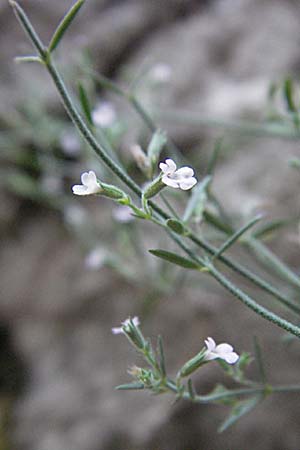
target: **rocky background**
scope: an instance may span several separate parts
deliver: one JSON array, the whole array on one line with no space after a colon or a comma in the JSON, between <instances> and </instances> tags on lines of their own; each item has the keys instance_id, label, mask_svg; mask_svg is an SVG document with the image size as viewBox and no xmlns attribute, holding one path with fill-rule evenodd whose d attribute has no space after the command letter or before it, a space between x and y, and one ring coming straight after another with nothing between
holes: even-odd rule
<instances>
[{"instance_id":1,"label":"rocky background","mask_svg":"<svg viewBox=\"0 0 300 450\"><path fill-rule=\"evenodd\" d=\"M49 208L38 206L2 191L0 209L1 224L0 379L2 410L10 410L9 432L10 448L18 450L237 450L298 450L300 439L300 394L271 397L226 433L219 435L215 430L227 411L219 406L202 406L181 402L174 404L172 397L156 397L143 393L115 392L114 387L128 379L126 369L138 360L123 337L112 336L111 328L130 315L141 315L147 336L163 334L170 373L198 350L207 335L233 343L238 351L252 351L252 336L259 336L265 354L270 380L275 383L297 383L300 368L299 345L295 340L286 348L280 342L282 333L247 310L216 285L208 282L176 289L170 294L160 294L154 308L145 313L145 277L129 282L105 266L96 272L85 270L82 248L72 233L66 230L60 215ZM158 94L160 103L166 110L192 112L202 117L221 117L228 120L247 117L257 121L262 117L269 83L290 74L297 77L299 70L300 4L293 0L152 0L88 0L65 39L60 59L71 60L80 48L89 47L96 69L117 80L124 76L124 71L137 72L143 64L167 63L172 69L171 79ZM249 205L261 202L274 217L299 214L299 174L288 167L288 158L299 155L298 142L267 138L253 138L203 124L179 124L165 117L160 120L178 145L196 156L200 176L217 135L230 141L231 151L220 166L216 176L215 191L234 215ZM0 2L1 115L12 114L25 83L31 78L51 108L60 108L57 96L43 69L15 65L12 60L15 55L28 53L31 49L5 0ZM69 0L24 0L22 4L45 41L70 4ZM300 263L297 225L272 244L274 250L297 271ZM93 199L88 202L89 211L97 216L101 242L111 238L110 203L98 203ZM199 391L206 392L218 381L219 372L217 366L212 365L195 379ZM140 236L151 235L152 228L137 223ZM128 140L133 140L137 133L135 128ZM150 101L145 94L145 104Z\"/></svg>"}]
</instances>

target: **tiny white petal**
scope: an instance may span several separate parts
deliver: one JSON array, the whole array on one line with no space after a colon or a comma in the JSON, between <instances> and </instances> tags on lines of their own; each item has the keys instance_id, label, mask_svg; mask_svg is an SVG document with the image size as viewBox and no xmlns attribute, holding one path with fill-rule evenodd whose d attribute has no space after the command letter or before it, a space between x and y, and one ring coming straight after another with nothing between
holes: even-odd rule
<instances>
[{"instance_id":1,"label":"tiny white petal","mask_svg":"<svg viewBox=\"0 0 300 450\"><path fill-rule=\"evenodd\" d=\"M138 317L136 316L131 319L129 318L122 322L122 326L120 327L113 327L112 329L112 333L115 334L124 334L123 327L127 326L130 322L131 321L136 326L138 326L140 323L140 321Z\"/></svg>"},{"instance_id":2,"label":"tiny white petal","mask_svg":"<svg viewBox=\"0 0 300 450\"><path fill-rule=\"evenodd\" d=\"M239 358L239 355L232 350L234 350L232 346L231 345L226 343L222 343L218 345L217 346L215 342L212 338L208 337L205 341L205 346L206 344L207 349L205 353L205 360L210 361L218 358L224 360L229 364L233 364L237 362Z\"/></svg>"},{"instance_id":3,"label":"tiny white petal","mask_svg":"<svg viewBox=\"0 0 300 450\"><path fill-rule=\"evenodd\" d=\"M82 185L76 185L72 187L73 193L76 195L89 195L93 194L100 193L102 189L100 185L97 180L96 174L92 171L88 171L90 172L85 172L81 175L81 179Z\"/></svg>"},{"instance_id":4,"label":"tiny white petal","mask_svg":"<svg viewBox=\"0 0 300 450\"><path fill-rule=\"evenodd\" d=\"M185 178L193 177L194 173L194 170L192 168L188 167L182 167L176 171L176 174L181 177L187 177Z\"/></svg>"},{"instance_id":5,"label":"tiny white petal","mask_svg":"<svg viewBox=\"0 0 300 450\"><path fill-rule=\"evenodd\" d=\"M164 163L160 163L159 166L163 174L162 178L162 182L168 186L175 188L180 188L183 190L188 190L192 188L197 182L196 178L194 176L194 170L190 167L183 167L177 170L176 169L177 167L175 163L171 158L167 158Z\"/></svg>"},{"instance_id":6,"label":"tiny white petal","mask_svg":"<svg viewBox=\"0 0 300 450\"><path fill-rule=\"evenodd\" d=\"M229 364L233 364L237 362L239 358L239 355L237 354L238 353L232 352L227 354L224 354L223 359Z\"/></svg>"},{"instance_id":7,"label":"tiny white petal","mask_svg":"<svg viewBox=\"0 0 300 450\"><path fill-rule=\"evenodd\" d=\"M170 171L172 172L176 171L177 167L175 162L171 159L169 158L165 160L165 162L167 165Z\"/></svg>"},{"instance_id":8,"label":"tiny white petal","mask_svg":"<svg viewBox=\"0 0 300 450\"><path fill-rule=\"evenodd\" d=\"M179 182L180 188L183 190L188 190L192 188L197 182L197 181L194 177L190 177L192 178L185 179Z\"/></svg>"},{"instance_id":9,"label":"tiny white petal","mask_svg":"<svg viewBox=\"0 0 300 450\"><path fill-rule=\"evenodd\" d=\"M209 337L205 340L205 344L207 348L207 350L211 351L215 349L216 348L216 344L213 338Z\"/></svg>"},{"instance_id":10,"label":"tiny white petal","mask_svg":"<svg viewBox=\"0 0 300 450\"><path fill-rule=\"evenodd\" d=\"M108 127L112 125L116 120L116 114L115 110L113 106L110 102L100 102L93 111L92 113L92 117L94 124L103 127Z\"/></svg>"},{"instance_id":11,"label":"tiny white petal","mask_svg":"<svg viewBox=\"0 0 300 450\"><path fill-rule=\"evenodd\" d=\"M87 191L85 186L81 185L74 185L72 188L73 193L76 195L88 195Z\"/></svg>"},{"instance_id":12,"label":"tiny white petal","mask_svg":"<svg viewBox=\"0 0 300 450\"><path fill-rule=\"evenodd\" d=\"M168 186L175 188L179 188L179 185L177 181L173 179L168 177L168 175L164 175L162 178L162 182Z\"/></svg>"},{"instance_id":13,"label":"tiny white petal","mask_svg":"<svg viewBox=\"0 0 300 450\"><path fill-rule=\"evenodd\" d=\"M233 352L233 347L230 345L226 343L221 343L216 346L215 351L219 353L228 353Z\"/></svg>"},{"instance_id":14,"label":"tiny white petal","mask_svg":"<svg viewBox=\"0 0 300 450\"><path fill-rule=\"evenodd\" d=\"M159 167L163 173L169 172L168 171L169 169L167 164L161 162L159 165Z\"/></svg>"},{"instance_id":15,"label":"tiny white petal","mask_svg":"<svg viewBox=\"0 0 300 450\"><path fill-rule=\"evenodd\" d=\"M112 333L115 334L122 334L123 332L123 331L122 327L113 327L112 329Z\"/></svg>"}]
</instances>

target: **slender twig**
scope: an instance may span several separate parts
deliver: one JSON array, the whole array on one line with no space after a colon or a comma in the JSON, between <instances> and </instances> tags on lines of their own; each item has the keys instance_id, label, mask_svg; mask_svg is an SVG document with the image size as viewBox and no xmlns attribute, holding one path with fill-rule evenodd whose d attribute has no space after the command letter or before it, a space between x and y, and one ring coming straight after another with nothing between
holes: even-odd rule
<instances>
[{"instance_id":1,"label":"slender twig","mask_svg":"<svg viewBox=\"0 0 300 450\"><path fill-rule=\"evenodd\" d=\"M91 147L102 160L128 187L140 197L142 197L142 192L140 188L127 174L109 155L103 143L98 143L81 116L77 110L67 90L61 77L52 61L49 51L45 53L44 47L41 47L39 37L38 40L36 34L23 9L15 2L11 2L15 12L22 25L39 53L51 76L53 81L57 88L64 106L70 117L83 137ZM300 329L294 325L276 315L259 305L250 297L237 288L213 266L210 264L209 269L211 275L230 292L247 306L254 311L266 319L274 323L298 337L300 337ZM284 303L288 305L289 301L282 299L281 294L274 288L270 288L268 284L251 273L250 274L238 265L227 260L221 255L220 259L224 261L235 270L278 298ZM216 250L203 242L190 231L189 238L210 253L215 254ZM148 204L164 219L170 218L162 209L152 202ZM177 236L172 233L173 238L178 241ZM181 248L184 244L179 239Z\"/></svg>"}]
</instances>

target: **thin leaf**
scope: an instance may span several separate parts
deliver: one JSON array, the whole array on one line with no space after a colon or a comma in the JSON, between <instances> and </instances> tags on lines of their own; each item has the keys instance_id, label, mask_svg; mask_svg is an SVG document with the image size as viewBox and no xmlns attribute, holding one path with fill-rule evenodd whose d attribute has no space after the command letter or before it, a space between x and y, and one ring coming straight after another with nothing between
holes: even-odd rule
<instances>
[{"instance_id":1,"label":"thin leaf","mask_svg":"<svg viewBox=\"0 0 300 450\"><path fill-rule=\"evenodd\" d=\"M131 383L120 385L115 388L117 390L143 390L145 387L143 383L135 382L137 383Z\"/></svg>"},{"instance_id":2,"label":"thin leaf","mask_svg":"<svg viewBox=\"0 0 300 450\"><path fill-rule=\"evenodd\" d=\"M38 62L39 63L43 63L42 59L37 56L23 56L19 57L15 57L14 59L16 63L34 63Z\"/></svg>"},{"instance_id":3,"label":"thin leaf","mask_svg":"<svg viewBox=\"0 0 300 450\"><path fill-rule=\"evenodd\" d=\"M203 214L203 216L207 222L214 226L214 227L220 231L224 232L224 233L229 235L233 233L234 231L231 227L231 226L224 222L217 216L209 211L205 210Z\"/></svg>"},{"instance_id":4,"label":"thin leaf","mask_svg":"<svg viewBox=\"0 0 300 450\"><path fill-rule=\"evenodd\" d=\"M258 260L263 264L269 268L272 268L276 274L282 278L282 279L291 283L299 288L300 286L300 277L295 273L282 261L270 250L260 241L254 238L250 238L246 240L246 244L255 254Z\"/></svg>"},{"instance_id":5,"label":"thin leaf","mask_svg":"<svg viewBox=\"0 0 300 450\"><path fill-rule=\"evenodd\" d=\"M88 97L86 91L84 87L80 82L78 85L79 93L79 97L82 109L88 122L91 126L93 126L93 122L90 105Z\"/></svg>"},{"instance_id":6,"label":"thin leaf","mask_svg":"<svg viewBox=\"0 0 300 450\"><path fill-rule=\"evenodd\" d=\"M181 222L175 219L169 219L166 221L166 225L174 232L180 235L182 235L185 233L185 229Z\"/></svg>"},{"instance_id":7,"label":"thin leaf","mask_svg":"<svg viewBox=\"0 0 300 450\"><path fill-rule=\"evenodd\" d=\"M266 375L264 366L262 356L261 348L257 337L255 335L253 339L254 340L254 344L255 358L257 365L260 377L261 382L264 384L266 383Z\"/></svg>"},{"instance_id":8,"label":"thin leaf","mask_svg":"<svg viewBox=\"0 0 300 450\"><path fill-rule=\"evenodd\" d=\"M78 0L71 8L61 21L54 33L49 45L48 50L50 53L54 51L56 49L60 42L63 36L74 19L79 11L85 0Z\"/></svg>"},{"instance_id":9,"label":"thin leaf","mask_svg":"<svg viewBox=\"0 0 300 450\"><path fill-rule=\"evenodd\" d=\"M191 379L188 379L188 383L187 383L189 395L191 400L194 400L196 393L195 395L195 390Z\"/></svg>"},{"instance_id":10,"label":"thin leaf","mask_svg":"<svg viewBox=\"0 0 300 450\"><path fill-rule=\"evenodd\" d=\"M160 368L163 375L165 378L166 374L165 359L163 346L162 337L160 336L158 336L158 344L159 362Z\"/></svg>"},{"instance_id":11,"label":"thin leaf","mask_svg":"<svg viewBox=\"0 0 300 450\"><path fill-rule=\"evenodd\" d=\"M262 395L258 395L256 396L250 397L250 399L239 401L233 407L229 416L222 424L219 428L217 432L221 433L223 432L233 425L243 416L249 412L261 401L262 397Z\"/></svg>"},{"instance_id":12,"label":"thin leaf","mask_svg":"<svg viewBox=\"0 0 300 450\"><path fill-rule=\"evenodd\" d=\"M204 210L207 198L206 191L208 186L211 181L211 176L206 176L201 183L199 183L197 187L193 189L192 194L189 199L186 209L183 216L183 222L188 222L192 215L196 213L200 218Z\"/></svg>"},{"instance_id":13,"label":"thin leaf","mask_svg":"<svg viewBox=\"0 0 300 450\"><path fill-rule=\"evenodd\" d=\"M219 155L222 149L223 139L224 138L220 138L216 140L212 154L210 159L208 163L207 171L207 175L212 175L215 169Z\"/></svg>"},{"instance_id":14,"label":"thin leaf","mask_svg":"<svg viewBox=\"0 0 300 450\"><path fill-rule=\"evenodd\" d=\"M163 250L157 249L153 249L148 251L155 256L168 261L174 264L178 265L187 269L191 269L198 270L202 268L199 264L195 263L195 262L171 252Z\"/></svg>"},{"instance_id":15,"label":"thin leaf","mask_svg":"<svg viewBox=\"0 0 300 450\"><path fill-rule=\"evenodd\" d=\"M274 232L283 227L291 224L294 222L298 221L298 219L284 219L280 220L275 220L258 227L257 228L256 230L252 232L252 236L258 239L263 239L267 238ZM299 162L300 164L300 159Z\"/></svg>"},{"instance_id":16,"label":"thin leaf","mask_svg":"<svg viewBox=\"0 0 300 450\"><path fill-rule=\"evenodd\" d=\"M292 158L288 161L289 163L289 165L293 168L295 168L299 170L300 168L300 159L298 158Z\"/></svg>"},{"instance_id":17,"label":"thin leaf","mask_svg":"<svg viewBox=\"0 0 300 450\"><path fill-rule=\"evenodd\" d=\"M245 233L259 221L262 217L260 214L253 219L237 231L230 237L225 242L215 254L213 257L213 261L219 257L230 247Z\"/></svg>"},{"instance_id":18,"label":"thin leaf","mask_svg":"<svg viewBox=\"0 0 300 450\"><path fill-rule=\"evenodd\" d=\"M151 162L152 167L154 166L156 167L157 162L161 152L167 141L167 138L166 133L160 130L157 130L153 135L147 149L147 154Z\"/></svg>"},{"instance_id":19,"label":"thin leaf","mask_svg":"<svg viewBox=\"0 0 300 450\"><path fill-rule=\"evenodd\" d=\"M294 85L293 81L289 78L287 78L284 82L284 95L287 106L289 111L295 113L297 112L297 108L295 104L294 97Z\"/></svg>"}]
</instances>

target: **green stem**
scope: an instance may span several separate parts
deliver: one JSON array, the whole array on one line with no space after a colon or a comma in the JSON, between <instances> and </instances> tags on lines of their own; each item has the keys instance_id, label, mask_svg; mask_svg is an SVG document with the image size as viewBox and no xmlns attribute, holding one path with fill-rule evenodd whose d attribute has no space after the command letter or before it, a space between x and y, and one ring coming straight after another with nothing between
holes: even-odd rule
<instances>
[{"instance_id":1,"label":"green stem","mask_svg":"<svg viewBox=\"0 0 300 450\"><path fill-rule=\"evenodd\" d=\"M296 140L300 139L300 133L293 127L280 124L269 123L262 125L248 121L240 121L236 122L223 119L218 119L202 116L197 117L185 111L166 111L157 113L156 115L161 118L172 121L174 123L186 123L197 126L202 125L209 126L215 128L223 128L232 130L240 133L247 134L259 137L273 137L285 139Z\"/></svg>"},{"instance_id":2,"label":"green stem","mask_svg":"<svg viewBox=\"0 0 300 450\"><path fill-rule=\"evenodd\" d=\"M15 12L29 36L44 62L60 94L62 102L71 119L83 137L91 147L102 160L128 187L140 197L142 196L142 192L140 188L126 173L117 163L112 160L103 144L99 144L85 123L75 106L68 92L60 75L51 60L51 55L47 52L45 53L44 47L23 10L17 3L11 2ZM250 298L237 289L222 276L215 268L211 268L211 272L218 281L238 298L243 299L245 304L262 316L294 334L300 337L300 329L280 318L258 305ZM250 272L221 255L220 259L236 271L266 291L272 294L282 302L291 307L289 300L285 299L277 290ZM190 232L189 238L202 248L212 254L215 254L217 250L210 246ZM149 205L164 219L170 218L164 211L151 201L149 201ZM184 244L180 240L181 246ZM175 235L171 235L175 238Z\"/></svg>"},{"instance_id":3,"label":"green stem","mask_svg":"<svg viewBox=\"0 0 300 450\"><path fill-rule=\"evenodd\" d=\"M204 395L194 395L193 401L197 403L209 403L215 401L225 400L227 399L246 395L246 396L258 394L264 394L294 392L300 392L300 385L285 385L279 386L263 385L258 387L253 388L249 388L237 389L221 393L212 394ZM167 380L166 385L169 390L175 393L179 393L176 384L171 380ZM182 397L187 400L191 400L189 392L184 392Z\"/></svg>"},{"instance_id":4,"label":"green stem","mask_svg":"<svg viewBox=\"0 0 300 450\"><path fill-rule=\"evenodd\" d=\"M255 302L251 297L236 287L216 269L212 265L209 268L210 273L219 283L247 306L255 312L262 317L275 324L283 329L300 338L300 328L292 324L288 321L271 312L271 311Z\"/></svg>"},{"instance_id":5,"label":"green stem","mask_svg":"<svg viewBox=\"0 0 300 450\"><path fill-rule=\"evenodd\" d=\"M220 272L208 261L207 262L202 258L199 257L187 246L172 232L173 238L182 249L196 262L207 267L209 273L227 290L231 293L246 306L253 311L265 319L275 324L279 327L300 338L300 328L286 320L277 315L266 308L260 305L251 297L240 289L236 287Z\"/></svg>"}]
</instances>

